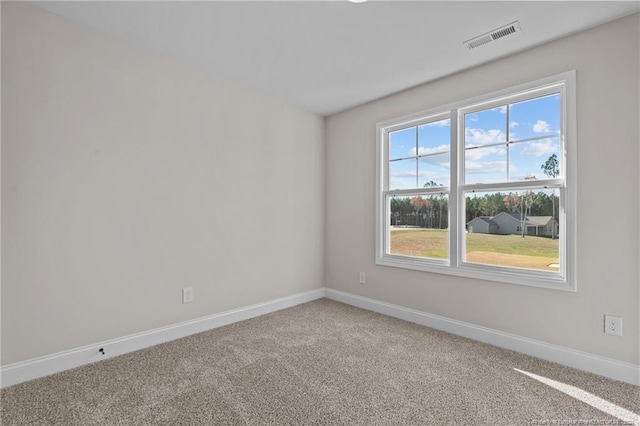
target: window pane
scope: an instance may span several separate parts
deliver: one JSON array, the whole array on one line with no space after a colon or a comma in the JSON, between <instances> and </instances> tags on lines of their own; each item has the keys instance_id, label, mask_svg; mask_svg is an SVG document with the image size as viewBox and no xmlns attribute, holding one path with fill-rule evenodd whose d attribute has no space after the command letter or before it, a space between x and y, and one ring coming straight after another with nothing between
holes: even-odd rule
<instances>
[{"instance_id":1,"label":"window pane","mask_svg":"<svg viewBox=\"0 0 640 426\"><path fill-rule=\"evenodd\" d=\"M466 256L464 262L559 272L559 263L558 190L538 189L523 191L470 193L465 194L466 224L465 243Z\"/></svg>"},{"instance_id":2,"label":"window pane","mask_svg":"<svg viewBox=\"0 0 640 426\"><path fill-rule=\"evenodd\" d=\"M473 113L465 114L465 147L469 147L493 144L507 141L506 132L506 106L481 111Z\"/></svg>"},{"instance_id":3,"label":"window pane","mask_svg":"<svg viewBox=\"0 0 640 426\"><path fill-rule=\"evenodd\" d=\"M534 178L541 179L558 176L559 171L557 160L555 166L545 170L545 165L554 154L556 160L560 156L560 139L556 137L527 142L515 143L509 145L509 180L514 181Z\"/></svg>"},{"instance_id":4,"label":"window pane","mask_svg":"<svg viewBox=\"0 0 640 426\"><path fill-rule=\"evenodd\" d=\"M574 204L564 202L575 197L573 182L565 182L566 168L574 166L573 152L576 142L573 134L565 135L565 123L575 122L574 99L575 72L553 79L549 78L518 86L509 93L502 91L447 105L441 108L378 123L376 158L383 160L377 167L378 209L376 216L376 264L533 286L574 289Z\"/></svg>"},{"instance_id":5,"label":"window pane","mask_svg":"<svg viewBox=\"0 0 640 426\"><path fill-rule=\"evenodd\" d=\"M389 133L389 160L416 156L416 137L417 127L411 127L409 128L400 130Z\"/></svg>"},{"instance_id":6,"label":"window pane","mask_svg":"<svg viewBox=\"0 0 640 426\"><path fill-rule=\"evenodd\" d=\"M397 160L389 162L389 189L412 189L417 187L417 158L405 160Z\"/></svg>"},{"instance_id":7,"label":"window pane","mask_svg":"<svg viewBox=\"0 0 640 426\"><path fill-rule=\"evenodd\" d=\"M450 155L447 151L447 153L425 156L418 158L418 187L448 186L450 181Z\"/></svg>"},{"instance_id":8,"label":"window pane","mask_svg":"<svg viewBox=\"0 0 640 426\"><path fill-rule=\"evenodd\" d=\"M418 155L425 155L437 153L448 152L450 149L451 128L449 119L446 119L419 126L418 129Z\"/></svg>"},{"instance_id":9,"label":"window pane","mask_svg":"<svg viewBox=\"0 0 640 426\"><path fill-rule=\"evenodd\" d=\"M405 196L399 196L390 198L390 254L418 257L441 259L448 259L448 194L439 195Z\"/></svg>"},{"instance_id":10,"label":"window pane","mask_svg":"<svg viewBox=\"0 0 640 426\"><path fill-rule=\"evenodd\" d=\"M507 181L507 166L506 145L501 145L497 146L465 149L465 183L487 183Z\"/></svg>"},{"instance_id":11,"label":"window pane","mask_svg":"<svg viewBox=\"0 0 640 426\"><path fill-rule=\"evenodd\" d=\"M509 106L509 138L511 141L521 139L525 139L543 136L547 135L554 136L559 134L560 126L560 98L559 94L547 96L522 102L514 103Z\"/></svg>"}]
</instances>

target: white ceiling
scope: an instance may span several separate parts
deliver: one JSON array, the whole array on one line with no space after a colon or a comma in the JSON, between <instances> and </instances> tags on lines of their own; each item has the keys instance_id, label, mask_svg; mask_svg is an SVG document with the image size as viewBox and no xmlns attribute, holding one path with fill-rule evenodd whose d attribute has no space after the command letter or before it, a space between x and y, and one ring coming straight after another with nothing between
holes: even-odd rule
<instances>
[{"instance_id":1,"label":"white ceiling","mask_svg":"<svg viewBox=\"0 0 640 426\"><path fill-rule=\"evenodd\" d=\"M342 1L240 1L188 2L35 2L38 6L113 35L131 43L197 66L219 76L270 94L303 108L324 115L329 115L386 95L526 49L640 10L640 1L587 1L549 2L501 1L495 2L473 1L370 1L361 5ZM522 32L469 51L463 45L463 41L517 20L521 23Z\"/></svg>"}]
</instances>

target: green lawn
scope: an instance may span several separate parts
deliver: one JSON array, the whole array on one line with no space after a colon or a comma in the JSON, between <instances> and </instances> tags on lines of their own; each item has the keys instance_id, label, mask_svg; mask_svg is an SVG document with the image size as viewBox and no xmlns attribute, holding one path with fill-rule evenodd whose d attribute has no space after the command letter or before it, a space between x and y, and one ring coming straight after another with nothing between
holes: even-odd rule
<instances>
[{"instance_id":1,"label":"green lawn","mask_svg":"<svg viewBox=\"0 0 640 426\"><path fill-rule=\"evenodd\" d=\"M545 237L510 235L501 235L469 233L466 236L466 250L468 262L549 270L558 270L548 265L559 263L558 248L558 239L554 240ZM446 259L448 255L448 234L446 230L438 230L417 228L401 229L396 228L391 231L391 253L412 256Z\"/></svg>"},{"instance_id":2,"label":"green lawn","mask_svg":"<svg viewBox=\"0 0 640 426\"><path fill-rule=\"evenodd\" d=\"M448 258L448 234L446 230L427 229L419 228L410 228L406 229L395 229L391 231L391 254L398 254L421 257L444 258Z\"/></svg>"},{"instance_id":3,"label":"green lawn","mask_svg":"<svg viewBox=\"0 0 640 426\"><path fill-rule=\"evenodd\" d=\"M527 236L523 237L519 235L502 235L471 233L467 233L467 252L476 251L515 254L530 256L551 257L558 257L558 240L545 237Z\"/></svg>"}]
</instances>

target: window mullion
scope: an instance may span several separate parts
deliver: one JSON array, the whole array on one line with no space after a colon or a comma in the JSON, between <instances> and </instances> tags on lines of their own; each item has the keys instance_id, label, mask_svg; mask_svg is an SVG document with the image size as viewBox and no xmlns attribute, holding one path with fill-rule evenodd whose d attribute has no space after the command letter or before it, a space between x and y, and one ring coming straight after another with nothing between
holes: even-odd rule
<instances>
[{"instance_id":1,"label":"window mullion","mask_svg":"<svg viewBox=\"0 0 640 426\"><path fill-rule=\"evenodd\" d=\"M390 197L397 196L422 195L435 195L449 193L451 187L443 186L441 187L430 187L411 189L397 189L393 190L385 191L385 195L392 196Z\"/></svg>"},{"instance_id":2,"label":"window mullion","mask_svg":"<svg viewBox=\"0 0 640 426\"><path fill-rule=\"evenodd\" d=\"M464 146L460 150L459 143L459 118L457 109L452 109L450 116L451 124L450 129L451 133L450 138L450 186L452 189L449 196L449 257L450 265L454 267L458 266L459 246L458 239L460 218L459 217L459 201L460 197L459 184L459 152L464 158Z\"/></svg>"},{"instance_id":3,"label":"window mullion","mask_svg":"<svg viewBox=\"0 0 640 426\"><path fill-rule=\"evenodd\" d=\"M539 180L535 179L519 181L491 183L481 183L465 184L459 185L463 191L469 191L474 192L474 191L505 190L515 190L544 187L545 189L561 188L565 187L565 182L564 178L556 178L552 179Z\"/></svg>"},{"instance_id":4,"label":"window mullion","mask_svg":"<svg viewBox=\"0 0 640 426\"><path fill-rule=\"evenodd\" d=\"M418 137L419 131L418 133L418 128L416 125L415 130L415 162L416 182L416 188L418 187L419 179L419 146Z\"/></svg>"},{"instance_id":5,"label":"window mullion","mask_svg":"<svg viewBox=\"0 0 640 426\"><path fill-rule=\"evenodd\" d=\"M511 149L510 128L510 123L509 119L510 113L510 104L506 104L506 128L505 126L506 131L506 163L507 181L511 180L510 179L510 153Z\"/></svg>"}]
</instances>

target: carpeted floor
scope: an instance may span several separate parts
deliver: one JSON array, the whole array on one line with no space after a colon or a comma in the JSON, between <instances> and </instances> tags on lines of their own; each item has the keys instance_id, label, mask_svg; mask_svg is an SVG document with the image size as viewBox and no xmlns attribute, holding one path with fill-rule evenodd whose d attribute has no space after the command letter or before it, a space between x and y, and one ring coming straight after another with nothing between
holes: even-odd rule
<instances>
[{"instance_id":1,"label":"carpeted floor","mask_svg":"<svg viewBox=\"0 0 640 426\"><path fill-rule=\"evenodd\" d=\"M527 372L573 386L616 405L624 412L640 413L640 388L363 310L325 299L302 305L12 387L1 391L1 425L49 424L70 425L401 425L519 425L629 424L523 373Z\"/></svg>"}]
</instances>

